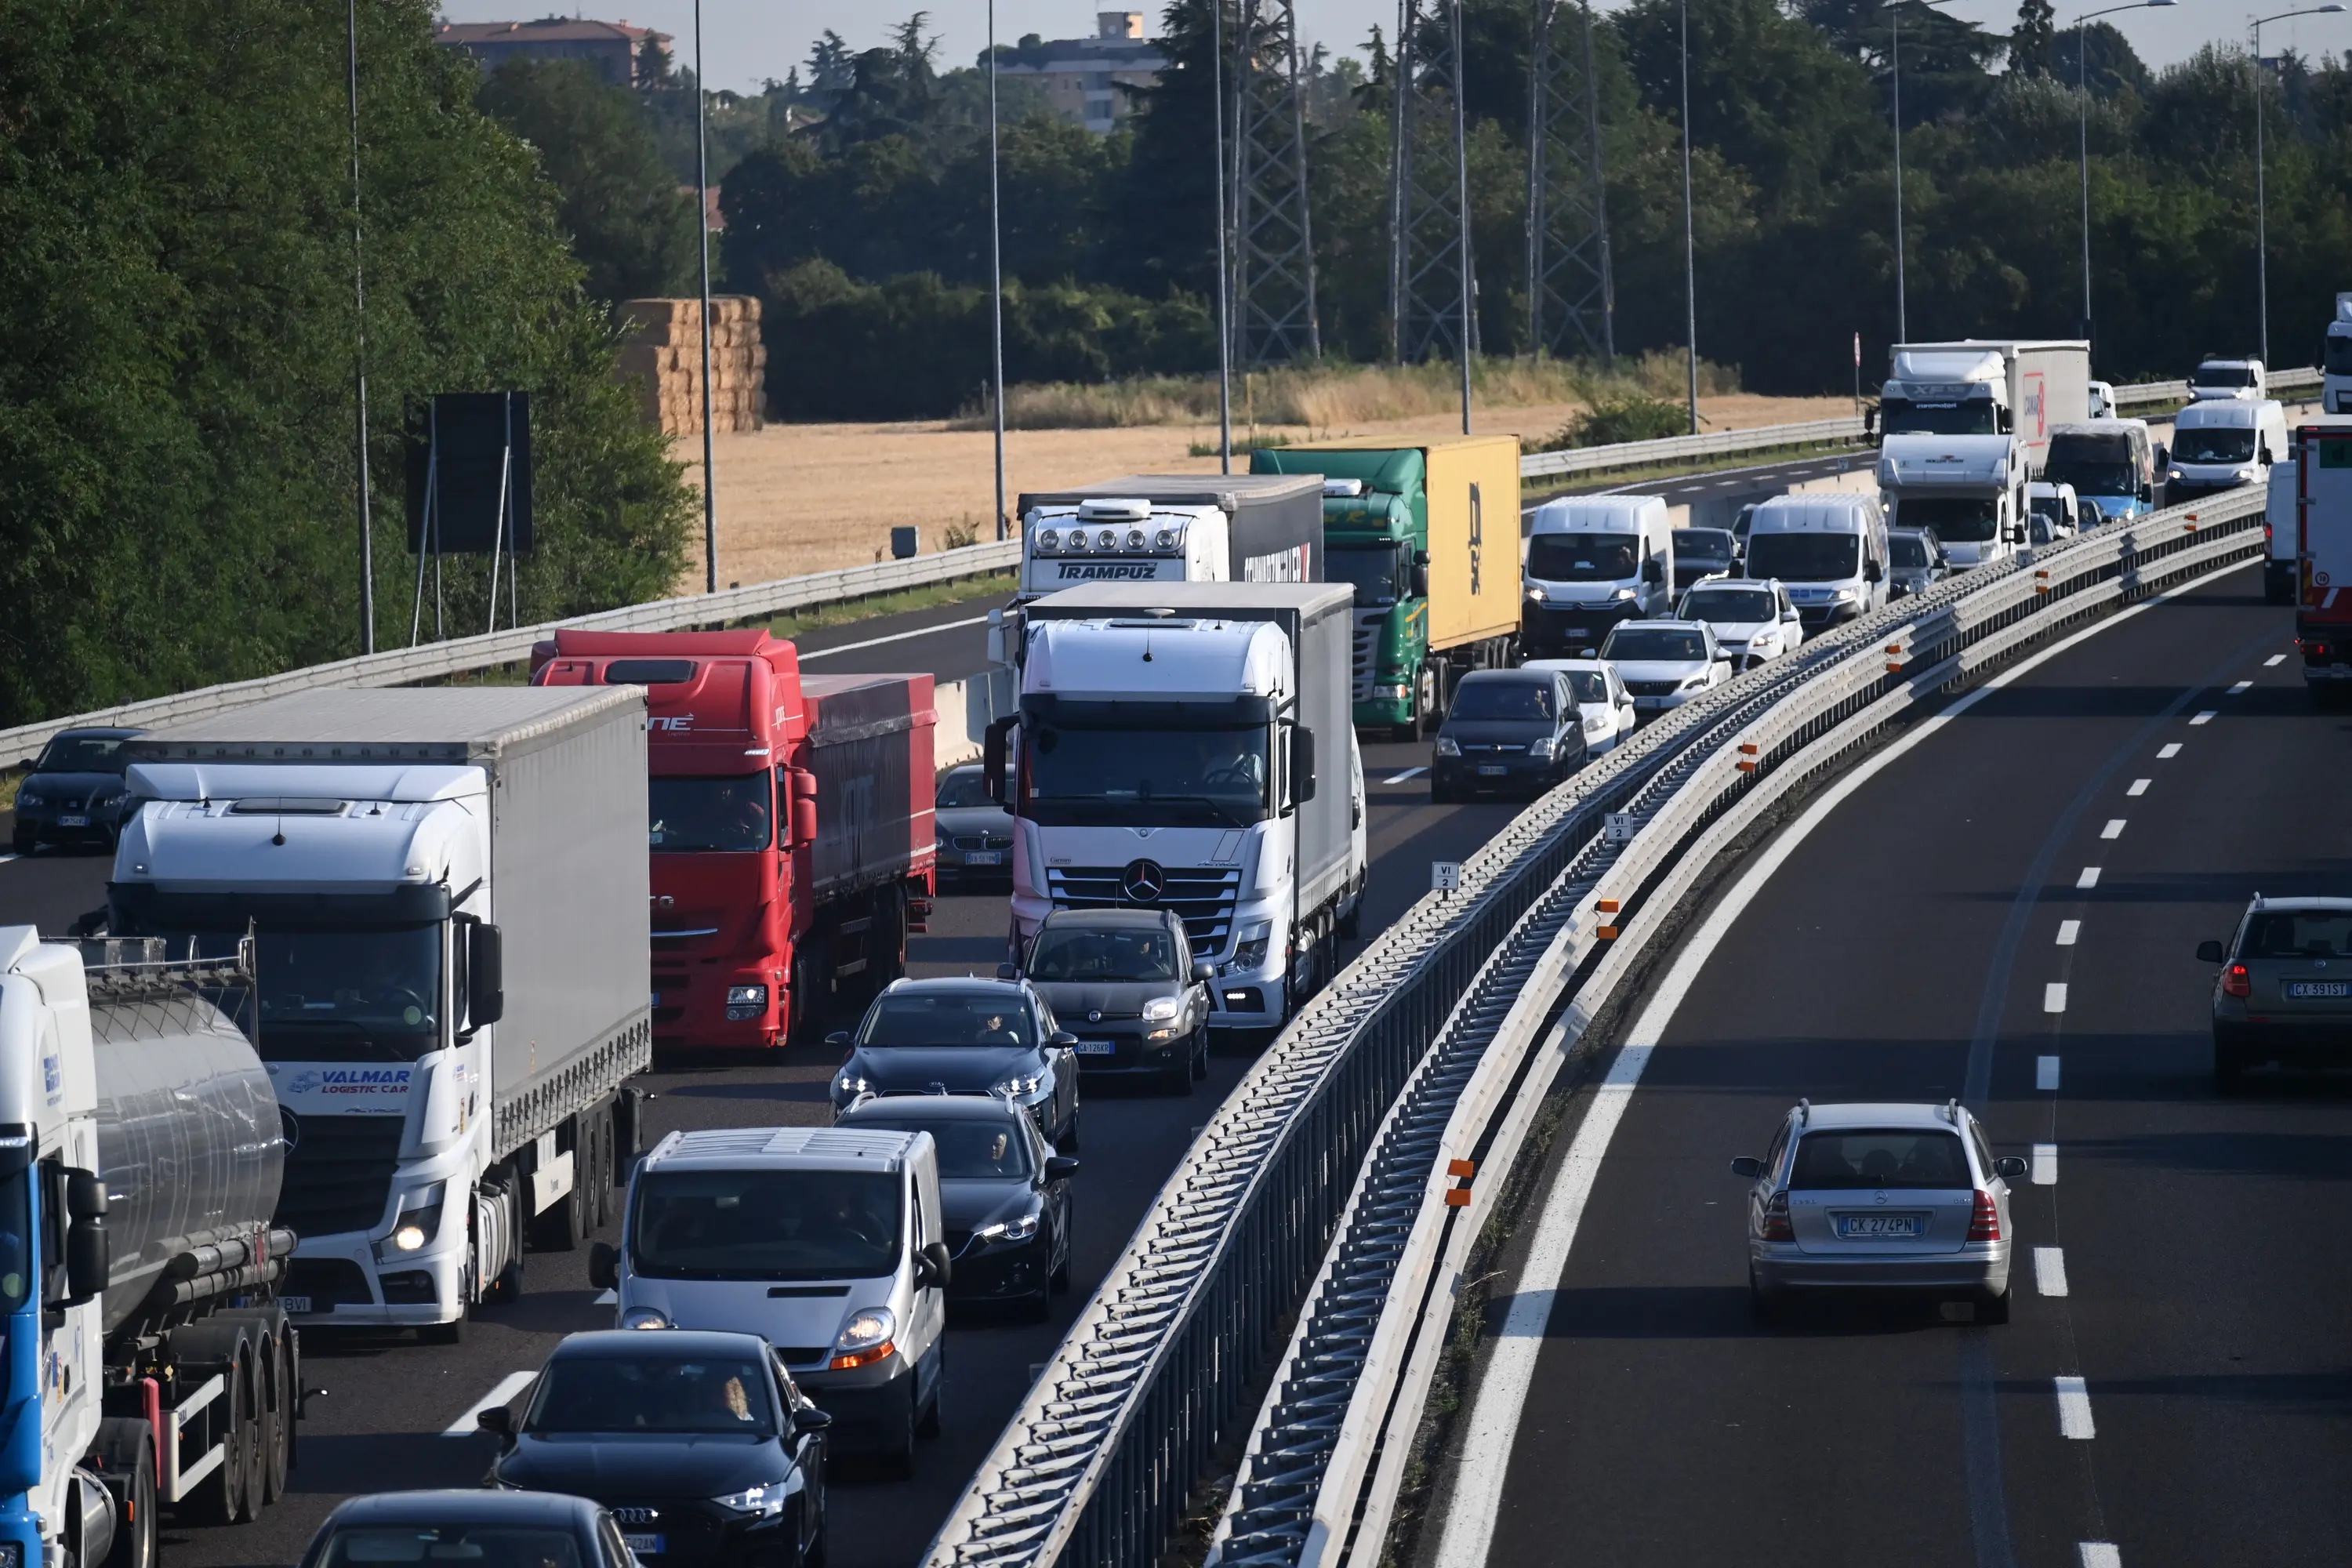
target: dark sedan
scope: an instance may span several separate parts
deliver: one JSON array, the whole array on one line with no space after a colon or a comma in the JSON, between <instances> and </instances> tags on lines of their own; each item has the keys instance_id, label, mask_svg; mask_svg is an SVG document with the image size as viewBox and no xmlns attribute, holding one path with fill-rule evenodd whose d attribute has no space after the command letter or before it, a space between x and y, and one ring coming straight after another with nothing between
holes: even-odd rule
<instances>
[{"instance_id":1,"label":"dark sedan","mask_svg":"<svg viewBox=\"0 0 2352 1568\"><path fill-rule=\"evenodd\" d=\"M16 855L30 855L38 844L89 846L110 849L120 834L128 800L122 742L146 731L130 728L86 728L64 730L52 738L20 786L15 802L12 848Z\"/></svg>"},{"instance_id":2,"label":"dark sedan","mask_svg":"<svg viewBox=\"0 0 2352 1568\"><path fill-rule=\"evenodd\" d=\"M976 763L953 768L939 780L935 798L937 869L941 880L1003 880L1010 878L1013 824L1009 809L987 795L982 768Z\"/></svg>"},{"instance_id":3,"label":"dark sedan","mask_svg":"<svg viewBox=\"0 0 2352 1568\"><path fill-rule=\"evenodd\" d=\"M1431 800L1439 804L1482 793L1529 795L1540 795L1582 766L1587 759L1580 708L1563 675L1553 670L1485 670L1465 675L1457 688L1434 745L1431 774Z\"/></svg>"},{"instance_id":4,"label":"dark sedan","mask_svg":"<svg viewBox=\"0 0 2352 1568\"><path fill-rule=\"evenodd\" d=\"M1673 530L1674 592L1676 599L1690 587L1707 577L1727 575L1736 570L1740 547L1730 529L1684 528Z\"/></svg>"},{"instance_id":5,"label":"dark sedan","mask_svg":"<svg viewBox=\"0 0 2352 1568\"><path fill-rule=\"evenodd\" d=\"M1063 1026L1077 1037L1076 1053L1082 1076L1144 1074L1172 1093L1189 1093L1194 1080L1207 1077L1211 965L1193 962L1183 920L1166 910L1056 910L1046 917L1029 949L1025 975Z\"/></svg>"},{"instance_id":6,"label":"dark sedan","mask_svg":"<svg viewBox=\"0 0 2352 1568\"><path fill-rule=\"evenodd\" d=\"M1933 530L1889 530L1888 537L1890 563L1889 591L1891 598L1923 593L1951 574L1948 558Z\"/></svg>"},{"instance_id":7,"label":"dark sedan","mask_svg":"<svg viewBox=\"0 0 2352 1568\"><path fill-rule=\"evenodd\" d=\"M479 1489L436 1489L352 1497L336 1507L312 1538L300 1568L378 1568L382 1565L464 1563L468 1568L637 1568L610 1511L585 1498Z\"/></svg>"},{"instance_id":8,"label":"dark sedan","mask_svg":"<svg viewBox=\"0 0 2352 1568\"><path fill-rule=\"evenodd\" d=\"M1041 1321L1049 1314L1051 1293L1069 1289L1072 1225L1071 1179L1079 1171L1076 1158L1051 1152L1028 1115L996 1097L949 1095L866 1100L837 1118L840 1127L929 1132L937 1151L945 1244L953 1261L947 1293L950 1303L1009 1302L1026 1307Z\"/></svg>"},{"instance_id":9,"label":"dark sedan","mask_svg":"<svg viewBox=\"0 0 2352 1568\"><path fill-rule=\"evenodd\" d=\"M856 1034L836 1031L826 1039L847 1054L831 1086L836 1114L866 1095L991 1094L1005 1097L1027 1110L1048 1142L1064 1150L1076 1148L1078 1111L1076 1037L1057 1030L1052 1011L1033 988L1020 981L946 978L896 981L870 1005Z\"/></svg>"},{"instance_id":10,"label":"dark sedan","mask_svg":"<svg viewBox=\"0 0 2352 1568\"><path fill-rule=\"evenodd\" d=\"M520 1424L505 1405L483 1411L480 1425L499 1437L503 1449L488 1475L494 1488L586 1497L612 1510L631 1552L665 1568L709 1564L739 1568L796 1568L824 1560L824 1435L831 1418L801 1395L766 1342L756 1335L675 1330L656 1334L612 1329L570 1335L551 1354Z\"/></svg>"}]
</instances>

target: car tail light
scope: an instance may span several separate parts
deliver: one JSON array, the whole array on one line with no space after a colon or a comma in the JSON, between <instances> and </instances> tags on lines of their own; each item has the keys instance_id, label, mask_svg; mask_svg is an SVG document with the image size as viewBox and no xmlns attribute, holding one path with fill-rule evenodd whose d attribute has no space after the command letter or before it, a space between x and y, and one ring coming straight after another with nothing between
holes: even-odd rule
<instances>
[{"instance_id":1,"label":"car tail light","mask_svg":"<svg viewBox=\"0 0 2352 1568\"><path fill-rule=\"evenodd\" d=\"M1972 1215L1967 1240L1970 1242L1999 1242L2002 1237L1998 1206L1991 1194L1982 1189L1975 1191Z\"/></svg>"},{"instance_id":2,"label":"car tail light","mask_svg":"<svg viewBox=\"0 0 2352 1568\"><path fill-rule=\"evenodd\" d=\"M1765 1205L1762 1216L1761 1239L1769 1242L1790 1242L1795 1240L1789 1210L1788 1196L1785 1191L1774 1193Z\"/></svg>"},{"instance_id":3,"label":"car tail light","mask_svg":"<svg viewBox=\"0 0 2352 1568\"><path fill-rule=\"evenodd\" d=\"M2273 525L2266 521L2263 527L2263 535L2266 542L2273 539Z\"/></svg>"},{"instance_id":4,"label":"car tail light","mask_svg":"<svg viewBox=\"0 0 2352 1568\"><path fill-rule=\"evenodd\" d=\"M2222 980L2223 994L2235 998L2250 998L2252 992L2249 968L2242 963L2228 966Z\"/></svg>"}]
</instances>

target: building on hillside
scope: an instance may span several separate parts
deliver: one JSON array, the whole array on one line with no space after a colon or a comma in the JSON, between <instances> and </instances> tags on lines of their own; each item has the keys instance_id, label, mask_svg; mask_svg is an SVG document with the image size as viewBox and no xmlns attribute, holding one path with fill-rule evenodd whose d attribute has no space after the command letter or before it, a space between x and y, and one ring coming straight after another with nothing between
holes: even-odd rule
<instances>
[{"instance_id":1,"label":"building on hillside","mask_svg":"<svg viewBox=\"0 0 2352 1568\"><path fill-rule=\"evenodd\" d=\"M607 83L625 86L645 85L642 47L649 37L667 57L672 36L628 24L551 16L533 21L472 23L440 22L436 28L436 43L470 53L492 72L510 58L584 59L595 65Z\"/></svg>"},{"instance_id":2,"label":"building on hillside","mask_svg":"<svg viewBox=\"0 0 2352 1568\"><path fill-rule=\"evenodd\" d=\"M1099 134L1108 134L1136 108L1132 95L1121 89L1154 86L1169 63L1155 43L1143 36L1143 13L1125 11L1097 12L1097 34L1095 37L1061 40L1024 39L1019 46L1000 46L999 72L1004 78L1034 80L1043 89L1053 112Z\"/></svg>"}]
</instances>

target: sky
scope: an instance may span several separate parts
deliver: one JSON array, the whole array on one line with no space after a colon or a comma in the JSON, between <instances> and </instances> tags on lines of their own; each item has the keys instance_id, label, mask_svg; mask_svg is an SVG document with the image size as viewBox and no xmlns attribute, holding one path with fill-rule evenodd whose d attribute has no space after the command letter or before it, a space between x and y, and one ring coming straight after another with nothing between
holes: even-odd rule
<instances>
[{"instance_id":1,"label":"sky","mask_svg":"<svg viewBox=\"0 0 2352 1568\"><path fill-rule=\"evenodd\" d=\"M897 4L850 5L839 0L702 0L705 78L712 86L752 93L804 60L813 39L830 26L857 50L883 44L888 28L919 7L943 39L940 58L942 67L976 61L986 41L986 5L979 0L897 0ZM2137 16L2124 12L2103 18L2120 28L2151 67L2178 62L2213 38L2243 39L2252 16L2298 7L2298 0L2256 12L2214 0L2180 0L2177 6ZM1374 23L1393 33L1396 5L1384 0L1297 0L1302 36L1338 51L1360 47ZM998 37L1008 43L1031 31L1050 38L1092 36L1096 5L1089 0L1003 0L997 6ZM574 0L571 9L606 20L624 20L674 34L679 62L691 64L694 0ZM2352 14L2300 17L2264 29L2265 55L2289 46L2307 55L2352 48ZM510 20L553 10L551 0L444 0L443 16L452 21ZM2015 24L2016 0L1955 0L1948 13L2004 34ZM2062 26L2095 5L2059 5L2056 17ZM1157 0L1146 13L1146 33L1157 28Z\"/></svg>"}]
</instances>

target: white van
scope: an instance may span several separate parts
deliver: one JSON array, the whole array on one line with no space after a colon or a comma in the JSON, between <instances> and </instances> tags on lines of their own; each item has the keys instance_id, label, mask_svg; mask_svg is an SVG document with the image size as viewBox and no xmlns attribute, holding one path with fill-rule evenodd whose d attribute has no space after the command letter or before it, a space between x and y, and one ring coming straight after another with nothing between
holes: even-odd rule
<instances>
[{"instance_id":1,"label":"white van","mask_svg":"<svg viewBox=\"0 0 2352 1568\"><path fill-rule=\"evenodd\" d=\"M2297 460L2291 452L2271 468L2267 482L2265 521L2266 548L2263 567L2264 599L2269 605L2294 604L2299 584L2297 508L2299 497Z\"/></svg>"},{"instance_id":2,"label":"white van","mask_svg":"<svg viewBox=\"0 0 2352 1568\"><path fill-rule=\"evenodd\" d=\"M1777 496L1760 504L1752 517L1744 567L1745 576L1757 579L1777 578L1786 584L1806 635L1811 637L1883 606L1887 601L1888 527L1876 498L1844 492Z\"/></svg>"},{"instance_id":3,"label":"white van","mask_svg":"<svg viewBox=\"0 0 2352 1568\"><path fill-rule=\"evenodd\" d=\"M834 1417L830 1441L912 1465L914 1438L937 1434L946 1297L950 1264L945 1240L936 1148L929 1132L842 1128L772 1127L672 1132L640 1161L631 1177L620 1247L599 1244L591 1256L591 1281L615 1290L619 1328L719 1330L760 1334L774 1347L797 1384Z\"/></svg>"},{"instance_id":4,"label":"white van","mask_svg":"<svg viewBox=\"0 0 2352 1568\"><path fill-rule=\"evenodd\" d=\"M1527 653L1590 657L1618 622L1667 614L1672 605L1673 570L1672 533L1666 502L1654 496L1605 495L1558 499L1539 505L1532 515L1522 569L1526 597L1520 639Z\"/></svg>"},{"instance_id":5,"label":"white van","mask_svg":"<svg viewBox=\"0 0 2352 1568\"><path fill-rule=\"evenodd\" d=\"M2171 441L2166 493L2168 505L2214 491L2265 482L2271 468L2288 454L2287 428L2281 402L2267 400L2214 400L2193 402L2179 411Z\"/></svg>"},{"instance_id":6,"label":"white van","mask_svg":"<svg viewBox=\"0 0 2352 1568\"><path fill-rule=\"evenodd\" d=\"M2263 400L2268 397L2266 370L2261 360L2209 358L2201 361L2189 379L2188 389L2192 401L2219 400Z\"/></svg>"}]
</instances>

